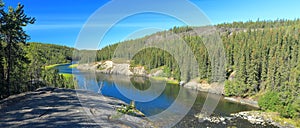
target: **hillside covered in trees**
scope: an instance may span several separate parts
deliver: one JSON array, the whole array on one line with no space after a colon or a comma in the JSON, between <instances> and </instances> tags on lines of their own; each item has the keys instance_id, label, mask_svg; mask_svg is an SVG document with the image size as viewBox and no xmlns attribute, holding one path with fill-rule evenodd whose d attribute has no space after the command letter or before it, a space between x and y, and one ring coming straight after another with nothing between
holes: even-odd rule
<instances>
[{"instance_id":1,"label":"hillside covered in trees","mask_svg":"<svg viewBox=\"0 0 300 128\"><path fill-rule=\"evenodd\" d=\"M294 20L259 21L255 22L250 21L245 23L241 22L227 23L216 25L224 45L226 58L226 71L224 74L226 79L225 92L225 96L253 97L258 99L260 107L265 110L277 111L284 117L300 119L300 48L300 19ZM56 45L36 43L26 43L29 37L23 29L29 24L33 24L35 19L27 16L24 12L24 6L20 4L15 8L4 9L4 5L0 1L0 89L0 99L6 98L10 95L32 90L42 86L70 87L71 81L61 75L54 69L46 69L45 66L53 64L68 63L75 59L80 59L72 56L73 52L78 52L76 49ZM157 48L149 48L142 50L135 54L130 62L132 66L140 65L145 67L148 71L162 67L165 77L188 81L196 78L201 82L207 82L209 83L218 82L213 79L213 74L212 70L214 66L206 48L203 43L203 37L191 32L194 30L201 31L203 27L175 27L167 31L159 32L139 39L131 40L108 46L102 49L97 51L97 61L109 60L115 57L114 53L117 47L121 44L127 44L125 48L130 50L137 46L142 42L146 45L157 40L161 37L169 38L166 43L176 44L176 38L169 37L170 33L175 33L188 45L198 61L199 75L195 77L191 77L191 71L189 68L193 65L184 65L184 72L180 72L179 65L184 62L186 57L186 48L179 52L179 56L183 60L177 60L169 53ZM94 56L88 55L94 51L79 51L80 56L89 56L82 59L88 62L93 62ZM121 50L117 54L127 56L127 54Z\"/></svg>"},{"instance_id":2,"label":"hillside covered in trees","mask_svg":"<svg viewBox=\"0 0 300 128\"><path fill-rule=\"evenodd\" d=\"M300 19L295 20L258 21L226 23L215 25L221 36L225 50L226 56L226 73L225 96L253 97L259 100L260 107L265 110L278 111L283 117L300 118L300 39ZM213 82L211 68L211 60L205 47L201 36L193 34L191 31L201 29L198 27L175 27L167 31L159 32L155 34L138 39L122 42L105 47L97 51L97 61L109 60L117 56L114 53L119 44L127 44L127 49L135 49L137 42L144 42L147 46L147 41L161 36L165 37L172 32L177 34L189 45L195 56L198 62L199 68L199 81ZM164 67L164 71L167 77L171 77L180 80L180 73L178 65L172 56L167 52L157 48L147 48L135 55L131 61L131 65L141 65L149 70L161 67ZM186 81L194 78L182 78Z\"/></svg>"},{"instance_id":3,"label":"hillside covered in trees","mask_svg":"<svg viewBox=\"0 0 300 128\"><path fill-rule=\"evenodd\" d=\"M0 58L0 100L14 94L34 90L39 87L44 86L67 87L73 86L71 78L64 77L58 74L58 71L54 69L46 69L45 66L53 64L68 63L72 62L72 56L75 49L57 45L36 43L25 43L29 37L23 29L26 25L35 23L35 19L27 16L24 12L24 6L20 4L15 8L9 7L7 11L4 7L4 4L0 1Z\"/></svg>"}]
</instances>

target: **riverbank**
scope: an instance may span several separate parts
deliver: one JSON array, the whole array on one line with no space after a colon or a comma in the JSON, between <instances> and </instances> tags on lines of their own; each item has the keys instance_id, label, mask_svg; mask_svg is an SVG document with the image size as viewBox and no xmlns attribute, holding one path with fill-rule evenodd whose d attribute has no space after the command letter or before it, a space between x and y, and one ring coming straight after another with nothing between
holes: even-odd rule
<instances>
[{"instance_id":1,"label":"riverbank","mask_svg":"<svg viewBox=\"0 0 300 128\"><path fill-rule=\"evenodd\" d=\"M57 64L49 65L45 66L45 69L49 69L53 68L57 66L68 64L70 63L63 63L61 64Z\"/></svg>"},{"instance_id":2,"label":"riverbank","mask_svg":"<svg viewBox=\"0 0 300 128\"><path fill-rule=\"evenodd\" d=\"M200 91L205 92L213 93L215 94L224 95L224 88L223 86L218 84L219 83L213 83L209 84L205 83L199 83L195 80L191 80L191 81L185 84L184 87ZM247 98L235 97L224 97L224 99L229 101L250 106L257 108L259 108L258 102L256 100Z\"/></svg>"},{"instance_id":3,"label":"riverbank","mask_svg":"<svg viewBox=\"0 0 300 128\"><path fill-rule=\"evenodd\" d=\"M281 128L300 128L300 122L299 120L291 119L284 118L279 115L280 114L275 112L271 112L253 111L243 111L245 112L241 112L232 114L230 115L236 118L241 118L247 120L253 124L257 124L262 125L264 126L268 124L268 125L272 125Z\"/></svg>"},{"instance_id":4,"label":"riverbank","mask_svg":"<svg viewBox=\"0 0 300 128\"><path fill-rule=\"evenodd\" d=\"M153 127L153 124L146 119L146 118L120 114L115 109L127 104L117 99L96 94L87 91L55 88L46 87L48 88L40 88L33 92L22 93L22 94L11 96L10 97L0 101L0 127Z\"/></svg>"},{"instance_id":5,"label":"riverbank","mask_svg":"<svg viewBox=\"0 0 300 128\"><path fill-rule=\"evenodd\" d=\"M167 83L179 85L180 81L160 76L163 72L163 70L161 69L156 69L149 72L151 73L147 73L145 69L141 66L135 67L131 67L130 64L126 63L115 63L112 61L107 61L103 62L99 62L91 64L83 64L77 65L76 69L88 71L93 71L106 74L114 74L132 76L142 76L152 78L158 80L165 80ZM224 88L223 86L218 84L219 83L210 83L212 84L204 83L199 83L196 78L184 84L183 86L190 89L197 90L203 92L207 92L222 95L224 95ZM225 97L225 99L229 101L247 105L257 108L259 108L257 101L253 100L254 99L249 99L237 97Z\"/></svg>"},{"instance_id":6,"label":"riverbank","mask_svg":"<svg viewBox=\"0 0 300 128\"><path fill-rule=\"evenodd\" d=\"M299 124L300 122L295 120L283 118L279 116L279 114L274 112L270 112L252 111L242 111L244 112L233 113L229 115L231 116L218 116L214 115L206 116L205 114L199 113L193 116L195 117L200 121L198 122L203 122L205 121L218 124L223 124L225 125L229 123L234 120L246 120L252 124L256 127L268 127L291 128L298 128L300 127Z\"/></svg>"},{"instance_id":7,"label":"riverbank","mask_svg":"<svg viewBox=\"0 0 300 128\"><path fill-rule=\"evenodd\" d=\"M163 77L159 76L163 73L162 69L161 69L150 71L152 73L147 73L147 72L143 66L141 66L131 67L130 64L126 63L115 63L112 61L106 61L104 62L99 62L91 64L84 64L76 65L76 68L80 70L89 71L94 71L100 73L116 75L136 76L139 76L152 78L156 80L163 80L170 84L175 84L179 85L179 81L171 78Z\"/></svg>"},{"instance_id":8,"label":"riverbank","mask_svg":"<svg viewBox=\"0 0 300 128\"><path fill-rule=\"evenodd\" d=\"M78 64L76 63L71 65L70 64L69 68L77 68Z\"/></svg>"}]
</instances>

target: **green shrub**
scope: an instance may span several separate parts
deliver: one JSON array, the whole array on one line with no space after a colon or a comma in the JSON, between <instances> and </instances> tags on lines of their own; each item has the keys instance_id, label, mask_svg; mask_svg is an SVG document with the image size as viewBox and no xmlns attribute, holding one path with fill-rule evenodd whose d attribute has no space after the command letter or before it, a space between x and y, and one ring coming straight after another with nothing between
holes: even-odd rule
<instances>
[{"instance_id":1,"label":"green shrub","mask_svg":"<svg viewBox=\"0 0 300 128\"><path fill-rule=\"evenodd\" d=\"M272 92L268 91L270 92L265 93L265 95L263 95L260 99L259 97L258 103L261 109L265 110L278 111L280 109L281 109L282 106L280 100L278 92Z\"/></svg>"},{"instance_id":2,"label":"green shrub","mask_svg":"<svg viewBox=\"0 0 300 128\"><path fill-rule=\"evenodd\" d=\"M230 81L225 81L225 96L239 96L239 93L237 87L238 89L238 84L236 82Z\"/></svg>"}]
</instances>

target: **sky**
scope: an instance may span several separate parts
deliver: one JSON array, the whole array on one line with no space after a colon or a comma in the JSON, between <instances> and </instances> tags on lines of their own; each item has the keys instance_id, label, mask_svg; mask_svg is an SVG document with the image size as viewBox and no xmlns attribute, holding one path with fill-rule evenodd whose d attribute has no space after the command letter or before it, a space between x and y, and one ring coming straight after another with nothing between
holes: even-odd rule
<instances>
[{"instance_id":1,"label":"sky","mask_svg":"<svg viewBox=\"0 0 300 128\"><path fill-rule=\"evenodd\" d=\"M37 18L35 23L24 28L31 39L27 42L38 42L64 45L74 47L80 39L78 38L88 20L96 13L105 7L109 8L113 11L101 14L108 19L119 16L117 14L122 14L125 9L129 10L134 6L139 6L143 7L143 5L136 5L130 2L122 2L125 4L114 6L107 5L116 1L126 1L124 0L3 0L6 6L11 6L15 7L19 3L25 5L25 13L29 16ZM217 24L226 22L230 23L234 21L247 21L251 20L255 21L258 19L262 20L293 19L300 18L300 0L190 0L189 2L199 9L209 19L211 24ZM128 16L114 24L107 32L104 37L86 37L89 38L100 38L96 49L125 40L139 37L153 33L158 31L167 30L175 26L186 26L186 23L169 15L150 12L146 12ZM174 0L167 6L161 6L157 3L157 7L167 10L172 9L179 15L187 15L190 19L194 17L189 15L188 11L175 11L182 7L176 5L176 0ZM95 25L105 25L103 19ZM148 31L142 33L138 31L148 29ZM185 8L182 6L183 10L188 10L191 8ZM150 2L144 5L146 7L151 4Z\"/></svg>"}]
</instances>

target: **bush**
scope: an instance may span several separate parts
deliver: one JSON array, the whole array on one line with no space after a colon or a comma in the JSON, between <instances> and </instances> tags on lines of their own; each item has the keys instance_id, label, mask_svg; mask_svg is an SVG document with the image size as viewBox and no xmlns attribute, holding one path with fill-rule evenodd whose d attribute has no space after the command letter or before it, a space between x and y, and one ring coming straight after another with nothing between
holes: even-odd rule
<instances>
[{"instance_id":1,"label":"bush","mask_svg":"<svg viewBox=\"0 0 300 128\"><path fill-rule=\"evenodd\" d=\"M259 97L258 104L259 105L261 109L266 110L277 111L283 107L280 102L280 100L278 92L269 92L271 91L268 92L260 98Z\"/></svg>"},{"instance_id":2,"label":"bush","mask_svg":"<svg viewBox=\"0 0 300 128\"><path fill-rule=\"evenodd\" d=\"M239 90L238 92L239 83L232 81L226 81L225 84L225 96L239 96Z\"/></svg>"}]
</instances>

